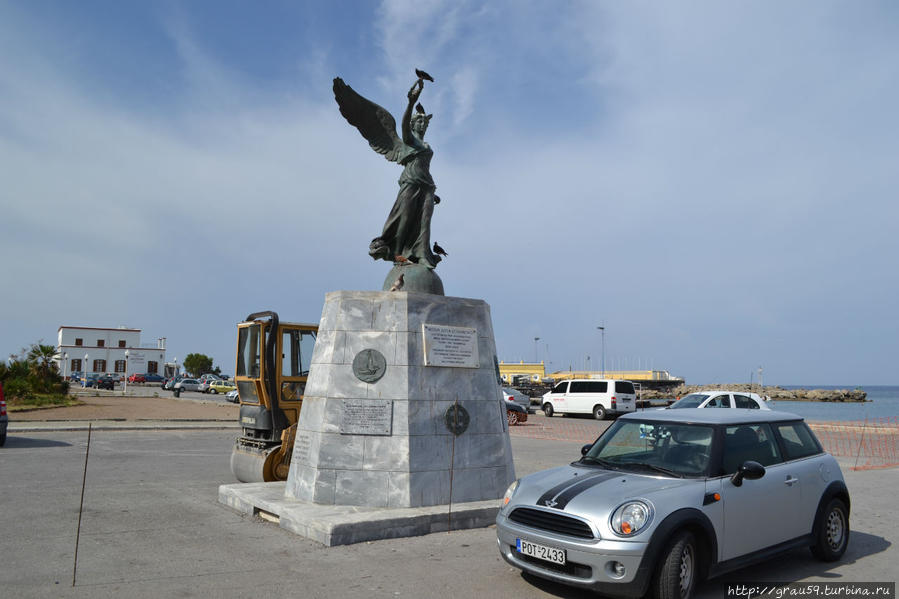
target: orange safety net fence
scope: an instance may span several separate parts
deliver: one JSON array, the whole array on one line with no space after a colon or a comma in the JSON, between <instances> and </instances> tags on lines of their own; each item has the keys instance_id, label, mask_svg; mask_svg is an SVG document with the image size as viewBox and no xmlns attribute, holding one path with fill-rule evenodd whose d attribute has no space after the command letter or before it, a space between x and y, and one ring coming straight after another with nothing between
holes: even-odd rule
<instances>
[{"instance_id":1,"label":"orange safety net fence","mask_svg":"<svg viewBox=\"0 0 899 599\"><path fill-rule=\"evenodd\" d=\"M814 431L826 451L834 456L854 459L853 470L866 470L899 466L899 416L858 421L832 422L809 421L809 425ZM584 444L593 442L606 427L595 421L587 420L534 418L529 422L508 428L511 436L525 438L575 442Z\"/></svg>"}]
</instances>

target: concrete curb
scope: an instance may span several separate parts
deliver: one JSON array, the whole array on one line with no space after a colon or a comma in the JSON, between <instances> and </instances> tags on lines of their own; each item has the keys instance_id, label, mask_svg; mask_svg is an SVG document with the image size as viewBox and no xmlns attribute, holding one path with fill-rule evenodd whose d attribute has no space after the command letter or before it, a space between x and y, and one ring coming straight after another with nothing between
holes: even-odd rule
<instances>
[{"instance_id":1,"label":"concrete curb","mask_svg":"<svg viewBox=\"0 0 899 599\"><path fill-rule=\"evenodd\" d=\"M61 421L13 421L9 423L8 433L34 432L75 431L86 431L90 427L94 430L178 430L203 429L217 430L228 429L240 429L239 424L235 421L186 420L129 420L103 419L105 420Z\"/></svg>"}]
</instances>

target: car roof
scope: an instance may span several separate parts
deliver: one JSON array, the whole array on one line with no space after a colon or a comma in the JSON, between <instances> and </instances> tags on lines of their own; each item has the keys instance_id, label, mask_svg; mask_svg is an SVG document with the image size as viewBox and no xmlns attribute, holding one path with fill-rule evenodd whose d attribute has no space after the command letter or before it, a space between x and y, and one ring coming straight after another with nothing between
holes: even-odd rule
<instances>
[{"instance_id":1,"label":"car roof","mask_svg":"<svg viewBox=\"0 0 899 599\"><path fill-rule=\"evenodd\" d=\"M593 378L589 379L567 379L557 382L584 382L588 381L593 382L614 382L612 381L621 382L631 382L630 380L624 379L619 379L597 378Z\"/></svg>"},{"instance_id":2,"label":"car roof","mask_svg":"<svg viewBox=\"0 0 899 599\"><path fill-rule=\"evenodd\" d=\"M742 391L738 390L718 389L704 389L691 392L688 395L702 394L707 395L719 393L729 393L747 395L753 396L760 399L760 395L754 392Z\"/></svg>"},{"instance_id":3,"label":"car roof","mask_svg":"<svg viewBox=\"0 0 899 599\"><path fill-rule=\"evenodd\" d=\"M746 409L738 409L683 408L674 410L663 409L655 410L637 411L620 416L618 420L640 420L656 422L670 422L708 424L741 424L763 422L771 422L804 420L801 416L791 413L772 410Z\"/></svg>"}]
</instances>

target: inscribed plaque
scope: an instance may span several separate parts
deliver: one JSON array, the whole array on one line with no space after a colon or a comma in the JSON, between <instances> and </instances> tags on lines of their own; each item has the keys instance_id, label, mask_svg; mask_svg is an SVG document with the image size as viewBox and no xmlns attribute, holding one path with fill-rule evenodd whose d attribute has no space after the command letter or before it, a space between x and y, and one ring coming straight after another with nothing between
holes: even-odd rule
<instances>
[{"instance_id":1,"label":"inscribed plaque","mask_svg":"<svg viewBox=\"0 0 899 599\"><path fill-rule=\"evenodd\" d=\"M436 366L466 368L479 368L479 363L477 330L473 328L428 324L422 323L425 366Z\"/></svg>"},{"instance_id":2,"label":"inscribed plaque","mask_svg":"<svg viewBox=\"0 0 899 599\"><path fill-rule=\"evenodd\" d=\"M363 400L343 399L339 433L344 434L377 435L391 435L392 427L392 400Z\"/></svg>"}]
</instances>

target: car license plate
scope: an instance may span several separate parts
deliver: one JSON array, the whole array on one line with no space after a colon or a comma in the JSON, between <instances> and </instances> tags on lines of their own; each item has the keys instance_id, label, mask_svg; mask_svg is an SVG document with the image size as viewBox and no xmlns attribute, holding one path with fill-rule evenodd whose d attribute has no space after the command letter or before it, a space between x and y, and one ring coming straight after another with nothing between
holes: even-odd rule
<instances>
[{"instance_id":1,"label":"car license plate","mask_svg":"<svg viewBox=\"0 0 899 599\"><path fill-rule=\"evenodd\" d=\"M546 546L534 543L518 538L516 541L516 548L519 553L547 561L564 565L566 562L566 554L565 550Z\"/></svg>"}]
</instances>

